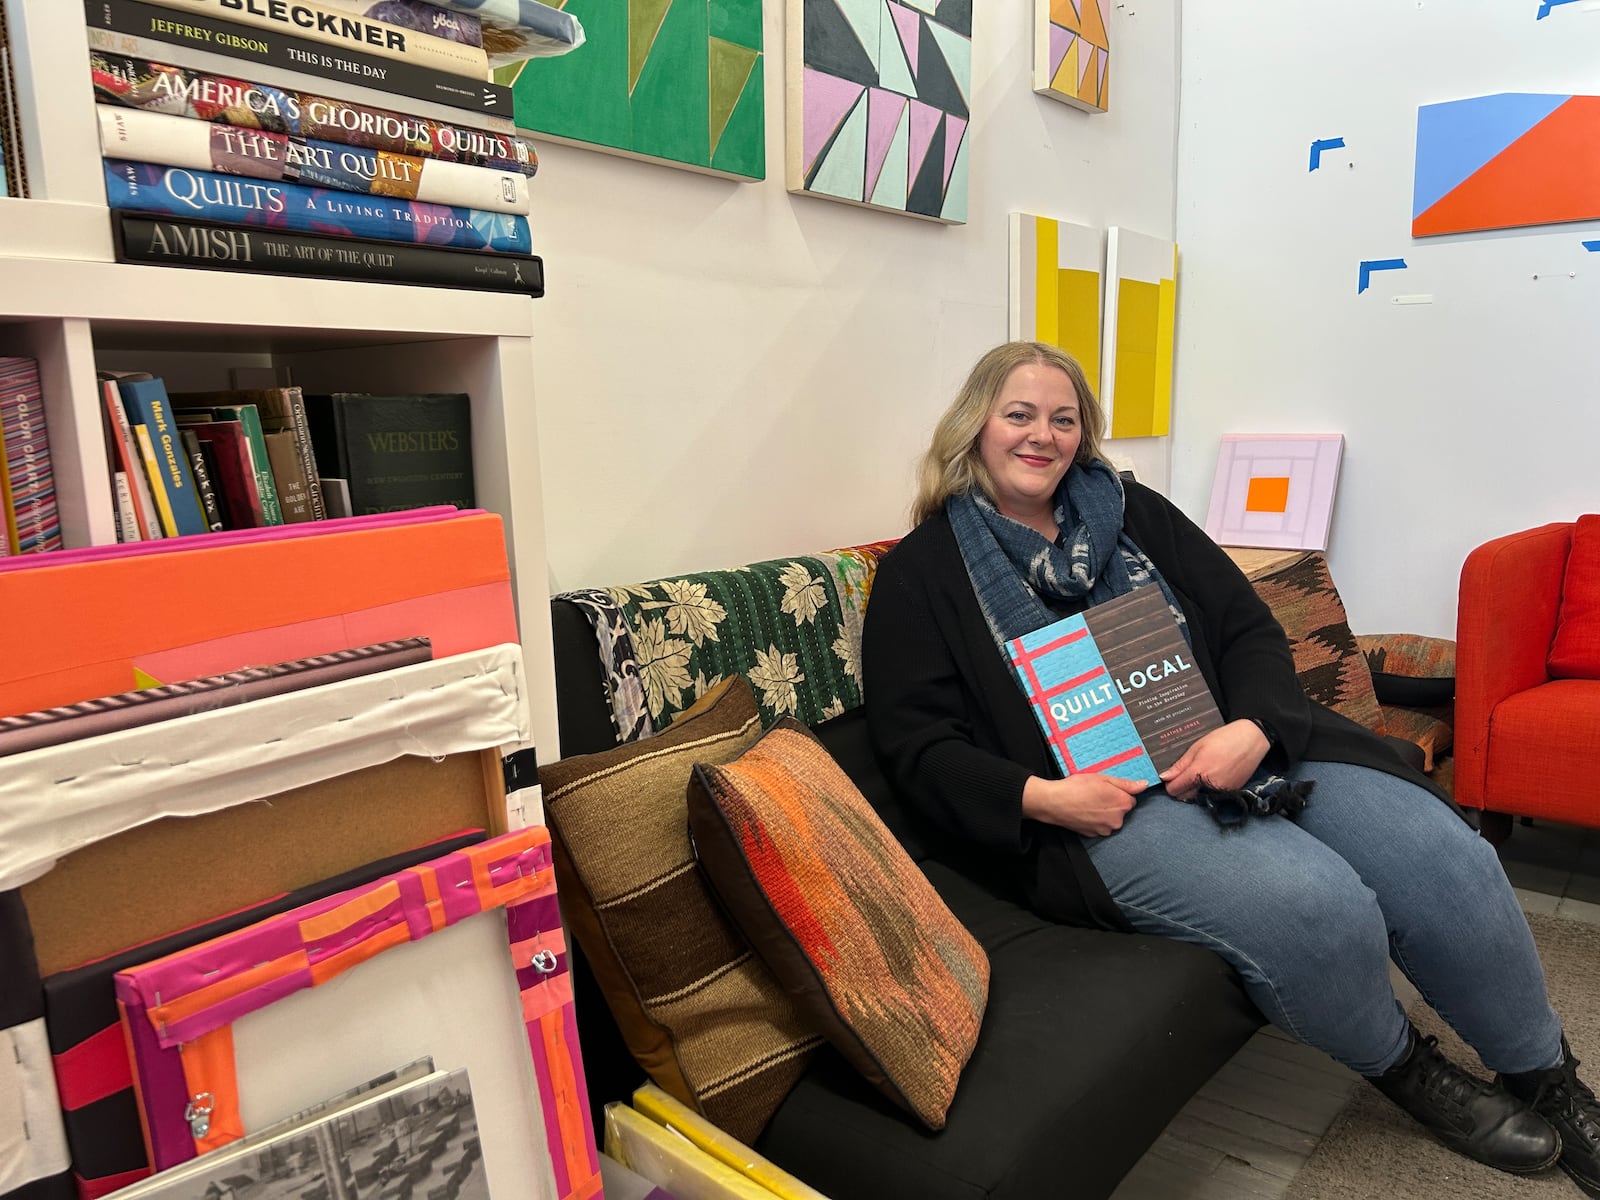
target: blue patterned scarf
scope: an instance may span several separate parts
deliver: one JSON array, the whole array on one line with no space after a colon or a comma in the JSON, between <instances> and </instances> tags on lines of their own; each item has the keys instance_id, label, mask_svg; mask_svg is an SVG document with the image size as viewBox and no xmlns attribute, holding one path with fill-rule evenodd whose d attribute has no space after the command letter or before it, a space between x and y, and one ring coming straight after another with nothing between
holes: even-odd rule
<instances>
[{"instance_id":1,"label":"blue patterned scarf","mask_svg":"<svg viewBox=\"0 0 1600 1200\"><path fill-rule=\"evenodd\" d=\"M1160 587L1186 639L1191 639L1184 614L1157 568L1123 532L1124 492L1119 475L1103 461L1093 460L1071 466L1056 490L1054 516L1062 535L1054 544L1037 531L1002 514L988 497L976 489L947 499L946 506L964 563L991 633L1003 654L1005 643L1060 619L1045 600L1063 601L1084 600L1088 608L1151 582Z\"/></svg>"}]
</instances>

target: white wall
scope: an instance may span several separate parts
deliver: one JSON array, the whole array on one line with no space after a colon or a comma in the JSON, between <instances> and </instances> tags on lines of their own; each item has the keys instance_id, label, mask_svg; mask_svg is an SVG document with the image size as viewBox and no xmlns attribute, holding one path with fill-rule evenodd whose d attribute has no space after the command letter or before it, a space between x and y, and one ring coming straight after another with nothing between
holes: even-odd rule
<instances>
[{"instance_id":1,"label":"white wall","mask_svg":"<svg viewBox=\"0 0 1600 1200\"><path fill-rule=\"evenodd\" d=\"M974 359L1006 336L1007 213L1019 209L1099 225L1119 223L1156 236L1172 236L1178 17L1173 0L1154 0L1113 10L1112 113L1093 116L1031 93L1031 0L982 0L975 6L973 128L968 225L945 226L786 193L783 175L784 5L766 4L767 180L743 184L559 145L541 145L541 171L534 183L536 244L547 261L550 295L535 304L539 362L536 389L553 590L628 582L895 535L904 530L914 460Z\"/></svg>"},{"instance_id":2,"label":"white wall","mask_svg":"<svg viewBox=\"0 0 1600 1200\"><path fill-rule=\"evenodd\" d=\"M1177 225L1181 256L1171 497L1203 520L1220 435L1230 432L1343 432L1347 441L1329 548L1334 575L1357 632L1407 631L1453 636L1460 566L1472 547L1493 536L1600 508L1594 461L1600 434L1600 255L1583 251L1600 222L1415 240L1409 236L1417 106L1495 92L1600 93L1600 5L1561 4L1540 21L1533 0L1348 0L1338 5L1207 0L1184 6ZM1357 295L1358 262L1403 257L1409 269L1374 275L1369 291ZM1335 137L1347 142L1308 171L1312 139ZM1395 305L1395 295L1432 295L1432 304Z\"/></svg>"}]
</instances>

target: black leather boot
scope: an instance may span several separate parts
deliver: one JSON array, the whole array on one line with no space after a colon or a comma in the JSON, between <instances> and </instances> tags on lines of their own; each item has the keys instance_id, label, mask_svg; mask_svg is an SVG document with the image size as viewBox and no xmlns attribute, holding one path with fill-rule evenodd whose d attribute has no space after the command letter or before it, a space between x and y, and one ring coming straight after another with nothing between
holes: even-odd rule
<instances>
[{"instance_id":1,"label":"black leather boot","mask_svg":"<svg viewBox=\"0 0 1600 1200\"><path fill-rule=\"evenodd\" d=\"M1600 1105L1593 1091L1576 1076L1578 1063L1563 1036L1561 1043L1563 1061L1559 1066L1545 1070L1501 1075L1499 1080L1510 1094L1521 1099L1558 1131L1562 1141L1561 1166L1588 1196L1600 1197Z\"/></svg>"},{"instance_id":2,"label":"black leather boot","mask_svg":"<svg viewBox=\"0 0 1600 1200\"><path fill-rule=\"evenodd\" d=\"M1457 1067L1438 1050L1436 1037L1420 1037L1413 1027L1406 1055L1380 1076L1368 1077L1371 1083L1451 1149L1500 1170L1518 1174L1538 1172L1553 1165L1561 1155L1561 1141L1552 1125L1521 1100Z\"/></svg>"}]
</instances>

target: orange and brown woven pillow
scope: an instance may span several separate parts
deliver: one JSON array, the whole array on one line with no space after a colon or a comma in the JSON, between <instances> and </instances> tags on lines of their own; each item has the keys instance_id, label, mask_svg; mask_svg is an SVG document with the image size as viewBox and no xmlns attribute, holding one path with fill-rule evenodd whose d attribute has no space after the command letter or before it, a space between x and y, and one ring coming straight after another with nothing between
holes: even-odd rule
<instances>
[{"instance_id":1,"label":"orange and brown woven pillow","mask_svg":"<svg viewBox=\"0 0 1600 1200\"><path fill-rule=\"evenodd\" d=\"M846 775L805 725L785 717L734 761L697 764L688 791L690 829L700 864L738 927L822 1034L874 1085L933 1129L942 1128L964 1066L975 1046L988 995L989 965L983 949L954 916Z\"/></svg>"}]
</instances>

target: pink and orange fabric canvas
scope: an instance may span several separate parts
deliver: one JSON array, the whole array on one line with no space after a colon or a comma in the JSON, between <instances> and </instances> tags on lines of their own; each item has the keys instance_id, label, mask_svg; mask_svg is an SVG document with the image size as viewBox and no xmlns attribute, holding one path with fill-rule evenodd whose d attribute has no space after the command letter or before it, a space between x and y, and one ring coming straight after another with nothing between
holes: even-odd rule
<instances>
[{"instance_id":1,"label":"pink and orange fabric canvas","mask_svg":"<svg viewBox=\"0 0 1600 1200\"><path fill-rule=\"evenodd\" d=\"M502 522L494 514L447 515L426 510L422 520L349 520L280 528L317 532L233 538L220 534L173 540L175 548L164 552L87 554L82 561L59 561L59 555L31 556L49 562L0 574L0 607L14 631L0 678L0 715L18 714L119 693L135 687L135 668L162 682L204 676L404 637L429 636L438 658L518 640Z\"/></svg>"},{"instance_id":2,"label":"pink and orange fabric canvas","mask_svg":"<svg viewBox=\"0 0 1600 1200\"><path fill-rule=\"evenodd\" d=\"M243 1136L230 1028L235 1021L302 989L321 985L396 945L416 941L478 913L503 908L507 915L510 967L515 972L529 1049L539 1087L545 1135L561 1200L583 1200L600 1192L598 1157L590 1125L564 937L561 932L548 830L535 826L488 840L116 975L116 989L153 1167L163 1170ZM182 1116L189 1097L206 1093L214 1098L209 1132L198 1138Z\"/></svg>"}]
</instances>

